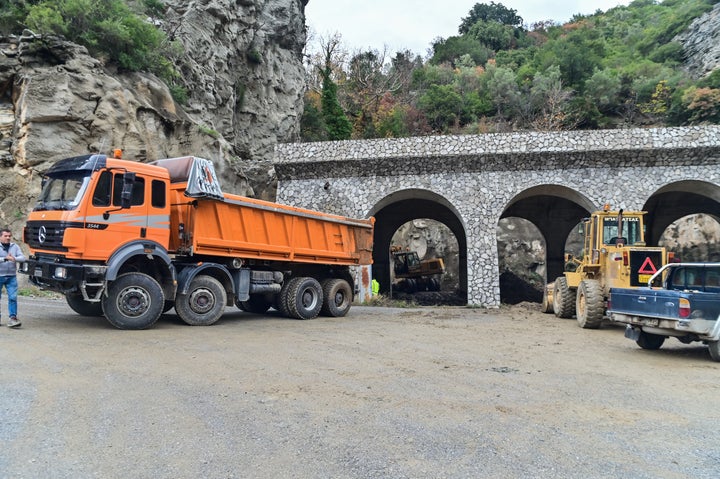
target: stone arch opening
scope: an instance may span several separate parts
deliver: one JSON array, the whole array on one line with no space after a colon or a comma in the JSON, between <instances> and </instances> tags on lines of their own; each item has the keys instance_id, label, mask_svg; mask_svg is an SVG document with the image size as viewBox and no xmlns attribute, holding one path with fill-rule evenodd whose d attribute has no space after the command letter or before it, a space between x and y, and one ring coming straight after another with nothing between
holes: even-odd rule
<instances>
[{"instance_id":1,"label":"stone arch opening","mask_svg":"<svg viewBox=\"0 0 720 479\"><path fill-rule=\"evenodd\" d=\"M647 235L649 244L661 244L677 254L683 261L715 261L720 260L712 245L703 244L703 237L694 238L695 234L703 234L692 230L696 228L707 231L720 229L720 186L708 182L696 180L684 180L668 184L657 190L646 202L642 209L647 210Z\"/></svg>"},{"instance_id":2,"label":"stone arch opening","mask_svg":"<svg viewBox=\"0 0 720 479\"><path fill-rule=\"evenodd\" d=\"M374 234L373 259L373 276L380 284L380 293L389 294L391 282L391 272L390 249L393 236L400 227L410 221L420 219L428 219L437 221L448 227L457 240L458 246L458 279L460 292L466 294L467 290L467 241L465 228L459 213L447 199L431 191L418 189L408 189L395 192L385 197L372 208L370 214L376 218Z\"/></svg>"},{"instance_id":3,"label":"stone arch opening","mask_svg":"<svg viewBox=\"0 0 720 479\"><path fill-rule=\"evenodd\" d=\"M578 223L597 207L587 197L568 187L555 184L547 184L532 187L522 191L510 200L501 214L498 224L498 238L503 239L499 232L506 228L503 220L519 219L526 220L537 228L545 249L544 268L537 267L538 274L544 275L540 282L552 281L563 273L565 248L569 236ZM502 288L517 288L516 284L501 281L501 298L518 295L511 295ZM542 294L533 293L529 288L526 301L536 301ZM498 254L502 254L505 248L498 245ZM505 264L504 260L499 257L498 264Z\"/></svg>"}]
</instances>

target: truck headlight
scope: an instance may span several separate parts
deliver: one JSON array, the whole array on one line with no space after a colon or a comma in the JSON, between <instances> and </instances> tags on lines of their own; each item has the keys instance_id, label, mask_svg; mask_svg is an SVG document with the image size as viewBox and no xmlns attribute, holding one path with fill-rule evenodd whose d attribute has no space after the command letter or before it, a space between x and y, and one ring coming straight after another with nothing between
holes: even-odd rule
<instances>
[{"instance_id":1,"label":"truck headlight","mask_svg":"<svg viewBox=\"0 0 720 479\"><path fill-rule=\"evenodd\" d=\"M67 279L67 269L64 267L56 267L55 270L54 274L54 278L59 279Z\"/></svg>"}]
</instances>

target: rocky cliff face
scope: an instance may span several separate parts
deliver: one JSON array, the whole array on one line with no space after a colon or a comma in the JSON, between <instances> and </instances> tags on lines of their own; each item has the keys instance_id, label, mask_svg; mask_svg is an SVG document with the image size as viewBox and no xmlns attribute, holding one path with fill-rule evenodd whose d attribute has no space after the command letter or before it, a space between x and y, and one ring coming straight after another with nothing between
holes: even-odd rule
<instances>
[{"instance_id":1,"label":"rocky cliff face","mask_svg":"<svg viewBox=\"0 0 720 479\"><path fill-rule=\"evenodd\" d=\"M695 20L686 31L674 39L682 44L685 57L685 67L694 77L702 77L710 73L720 65L720 4L716 4L712 10Z\"/></svg>"},{"instance_id":2,"label":"rocky cliff face","mask_svg":"<svg viewBox=\"0 0 720 479\"><path fill-rule=\"evenodd\" d=\"M17 238L27 213L39 191L39 181L31 181L60 158L91 152L108 152L115 148L122 148L125 158L142 161L174 156L195 155L211 159L216 163L224 190L274 200L274 179L271 164L275 142L292 140L297 134L304 87L302 52L305 43L304 0L170 0L162 26L170 37L184 44L185 54L178 66L189 95L188 105L181 106L174 102L166 86L152 75L118 72L88 55L86 49L58 38L41 38L27 31L20 37L0 39L0 225L10 225Z\"/></svg>"}]
</instances>

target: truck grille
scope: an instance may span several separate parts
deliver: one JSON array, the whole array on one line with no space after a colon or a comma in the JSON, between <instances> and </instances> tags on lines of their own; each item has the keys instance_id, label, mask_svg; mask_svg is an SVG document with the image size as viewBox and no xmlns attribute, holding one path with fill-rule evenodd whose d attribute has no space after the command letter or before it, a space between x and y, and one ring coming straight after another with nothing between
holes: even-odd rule
<instances>
[{"instance_id":1,"label":"truck grille","mask_svg":"<svg viewBox=\"0 0 720 479\"><path fill-rule=\"evenodd\" d=\"M77 227L77 223L61 222L30 221L26 224L23 235L25 243L31 248L58 251L65 251L68 249L63 246L63 239L65 231L68 227ZM81 223L79 227L83 227Z\"/></svg>"}]
</instances>

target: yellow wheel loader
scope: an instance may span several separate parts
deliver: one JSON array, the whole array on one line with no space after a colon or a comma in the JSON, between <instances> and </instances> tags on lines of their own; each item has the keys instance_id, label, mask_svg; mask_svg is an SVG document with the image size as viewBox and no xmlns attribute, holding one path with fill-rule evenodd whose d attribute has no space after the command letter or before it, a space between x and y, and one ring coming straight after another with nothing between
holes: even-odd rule
<instances>
[{"instance_id":1,"label":"yellow wheel loader","mask_svg":"<svg viewBox=\"0 0 720 479\"><path fill-rule=\"evenodd\" d=\"M601 211L596 211L582 221L580 227L584 239L582 257L566 254L564 274L546 285L543 298L542 311L548 313L554 312L557 317L564 318L576 317L580 327L590 329L599 328L605 315L610 288L615 287L632 287L645 286L652 275L669 261L668 254L664 247L648 247L645 242L644 211L610 211L609 204Z\"/></svg>"}]
</instances>

